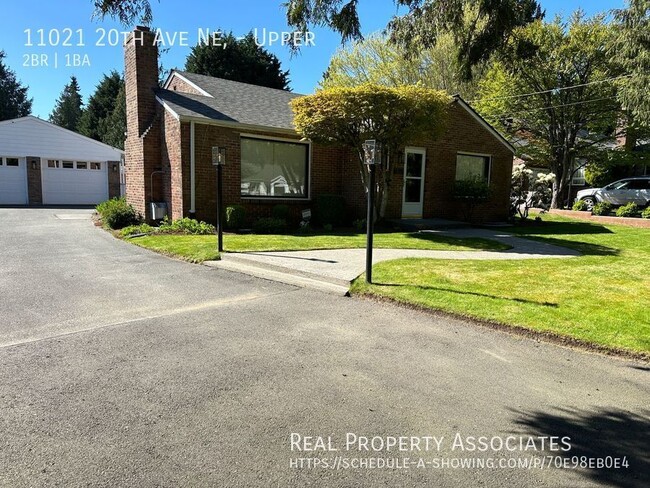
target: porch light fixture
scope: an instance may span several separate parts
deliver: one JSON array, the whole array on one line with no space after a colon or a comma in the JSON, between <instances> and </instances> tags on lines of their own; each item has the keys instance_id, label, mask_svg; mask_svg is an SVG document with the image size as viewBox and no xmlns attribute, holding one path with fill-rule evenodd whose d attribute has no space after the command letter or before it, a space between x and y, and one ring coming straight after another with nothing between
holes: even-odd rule
<instances>
[{"instance_id":1,"label":"porch light fixture","mask_svg":"<svg viewBox=\"0 0 650 488\"><path fill-rule=\"evenodd\" d=\"M368 169L368 187L366 228L367 232L366 257L366 282L372 284L372 260L373 244L374 222L374 208L375 178L376 167L381 166L381 144L375 140L366 140L362 145L364 156L364 163Z\"/></svg>"},{"instance_id":2,"label":"porch light fixture","mask_svg":"<svg viewBox=\"0 0 650 488\"><path fill-rule=\"evenodd\" d=\"M226 163L226 147L213 146L212 149L212 164L217 168L217 217L216 221L217 225L218 243L218 252L223 252L223 230L222 215L223 193L223 168Z\"/></svg>"}]
</instances>

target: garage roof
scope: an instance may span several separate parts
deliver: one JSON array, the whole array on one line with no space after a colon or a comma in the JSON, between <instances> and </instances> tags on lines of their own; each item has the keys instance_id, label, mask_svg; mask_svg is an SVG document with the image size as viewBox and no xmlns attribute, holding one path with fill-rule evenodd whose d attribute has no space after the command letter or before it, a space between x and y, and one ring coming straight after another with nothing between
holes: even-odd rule
<instances>
[{"instance_id":1,"label":"garage roof","mask_svg":"<svg viewBox=\"0 0 650 488\"><path fill-rule=\"evenodd\" d=\"M123 155L123 151L85 136L30 115L25 117L8 120L0 122L0 153L4 156L30 156L54 159L62 159L100 161L119 161Z\"/></svg>"}]
</instances>

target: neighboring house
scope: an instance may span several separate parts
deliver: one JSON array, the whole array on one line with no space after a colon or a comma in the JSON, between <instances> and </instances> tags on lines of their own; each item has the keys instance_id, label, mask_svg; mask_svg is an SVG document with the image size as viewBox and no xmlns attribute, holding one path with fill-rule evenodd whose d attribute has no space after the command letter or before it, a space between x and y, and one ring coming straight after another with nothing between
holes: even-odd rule
<instances>
[{"instance_id":1,"label":"neighboring house","mask_svg":"<svg viewBox=\"0 0 650 488\"><path fill-rule=\"evenodd\" d=\"M93 205L120 194L120 179L119 166L124 152L117 149L32 116L19 118L0 122L0 205Z\"/></svg>"},{"instance_id":2,"label":"neighboring house","mask_svg":"<svg viewBox=\"0 0 650 488\"><path fill-rule=\"evenodd\" d=\"M141 214L151 217L149 202L166 202L172 219L188 216L211 222L216 220L216 172L211 162L212 146L226 147L226 165L224 169L224 205L242 204L251 217L269 216L274 204L285 203L296 217L302 209L313 208L319 194L336 194L345 197L351 216L364 216L366 197L359 173L358 156L346 147L320 145L301 139L294 129L290 101L299 94L173 70L160 90L158 86L158 60L152 32L138 26L125 45L125 74L127 105L127 137L125 147L126 196ZM391 163L392 182L386 213L387 218L424 217L461 218L463 209L451 196L455 179L471 177L483 178L491 184L491 198L477 208L475 214L479 219L495 221L507 219L513 152L511 145L457 96L451 104L446 132L437 140L410 141L402 160Z\"/></svg>"}]
</instances>

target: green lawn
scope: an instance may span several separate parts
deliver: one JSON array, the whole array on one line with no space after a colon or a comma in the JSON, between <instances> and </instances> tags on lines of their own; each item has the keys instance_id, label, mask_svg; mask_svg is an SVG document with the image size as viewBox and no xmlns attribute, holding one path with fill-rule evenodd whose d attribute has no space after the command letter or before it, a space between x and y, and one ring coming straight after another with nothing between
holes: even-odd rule
<instances>
[{"instance_id":1,"label":"green lawn","mask_svg":"<svg viewBox=\"0 0 650 488\"><path fill-rule=\"evenodd\" d=\"M453 261L426 259L405 259L379 263L373 269L373 285L367 286L361 276L353 284L352 293L369 293L424 307L570 337L598 345L646 354L650 352L650 230L611 225L606 226L545 215L543 225L513 228L512 233L580 250L585 256L566 259L550 259L519 261Z\"/></svg>"},{"instance_id":2,"label":"green lawn","mask_svg":"<svg viewBox=\"0 0 650 488\"><path fill-rule=\"evenodd\" d=\"M303 235L248 235L224 234L224 249L228 252L308 250L322 249L365 248L366 239L365 234L345 233L331 233L327 234ZM492 240L476 238L462 239L424 233L413 233L394 232L376 234L374 242L377 248L425 249L432 250L506 250L508 246ZM216 236L155 234L149 236L134 238L130 242L155 251L174 256L193 262L218 259L216 248Z\"/></svg>"}]
</instances>

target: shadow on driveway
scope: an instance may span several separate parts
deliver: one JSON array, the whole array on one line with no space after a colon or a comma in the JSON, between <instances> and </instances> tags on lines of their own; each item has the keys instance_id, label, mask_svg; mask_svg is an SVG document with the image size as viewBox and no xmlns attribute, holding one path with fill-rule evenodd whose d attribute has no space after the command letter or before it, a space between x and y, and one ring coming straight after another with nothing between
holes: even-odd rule
<instances>
[{"instance_id":1,"label":"shadow on driveway","mask_svg":"<svg viewBox=\"0 0 650 488\"><path fill-rule=\"evenodd\" d=\"M525 429L525 435L570 437L571 450L566 452L560 451L549 452L548 455L560 455L572 461L573 456L589 458L626 457L630 467L615 469L577 469L576 472L588 479L592 483L619 488L650 487L650 452L649 448L650 430L650 410L646 410L639 414L613 408L594 411L581 411L569 409L557 409L552 413L539 411L527 412L516 412L519 418L514 421Z\"/></svg>"}]
</instances>

